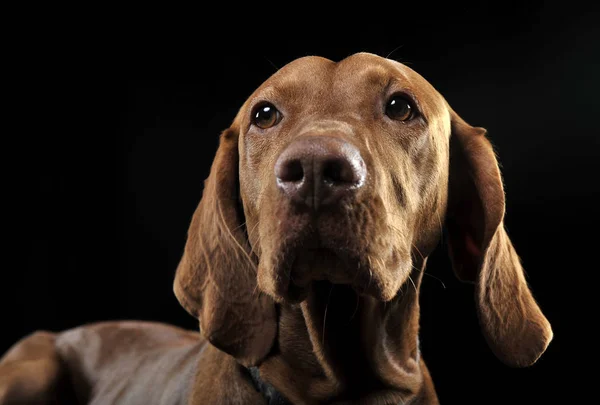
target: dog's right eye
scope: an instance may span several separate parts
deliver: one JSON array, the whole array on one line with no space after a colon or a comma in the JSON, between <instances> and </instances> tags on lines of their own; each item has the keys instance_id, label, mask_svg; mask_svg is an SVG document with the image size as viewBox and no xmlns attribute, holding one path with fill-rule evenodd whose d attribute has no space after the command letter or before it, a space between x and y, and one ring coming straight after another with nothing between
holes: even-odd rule
<instances>
[{"instance_id":1,"label":"dog's right eye","mask_svg":"<svg viewBox=\"0 0 600 405\"><path fill-rule=\"evenodd\" d=\"M261 129L265 129L270 128L278 124L281 119L281 114L272 104L268 103L262 103L255 108L252 117L252 123Z\"/></svg>"}]
</instances>

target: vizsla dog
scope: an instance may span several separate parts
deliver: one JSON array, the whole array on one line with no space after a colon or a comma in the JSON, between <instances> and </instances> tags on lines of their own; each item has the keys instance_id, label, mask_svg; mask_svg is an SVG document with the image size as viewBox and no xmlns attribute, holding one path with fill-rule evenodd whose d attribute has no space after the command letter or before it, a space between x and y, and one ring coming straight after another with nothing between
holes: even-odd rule
<instances>
[{"instance_id":1,"label":"vizsla dog","mask_svg":"<svg viewBox=\"0 0 600 405\"><path fill-rule=\"evenodd\" d=\"M445 226L454 271L461 280L475 283L475 301L483 334L496 356L507 365L521 367L534 364L552 339L551 327L531 295L518 257L503 227L505 199L497 161L484 129L466 124L426 80L403 64L362 52L336 63L320 57L302 57L279 70L248 98L229 129L224 131L199 205L193 217L184 253L175 275L174 290L181 305L200 322L200 334L165 325L136 322L99 323L59 333L37 332L16 344L0 362L0 403L161 404L438 404L432 381L419 350L419 288L426 263Z\"/></svg>"}]
</instances>

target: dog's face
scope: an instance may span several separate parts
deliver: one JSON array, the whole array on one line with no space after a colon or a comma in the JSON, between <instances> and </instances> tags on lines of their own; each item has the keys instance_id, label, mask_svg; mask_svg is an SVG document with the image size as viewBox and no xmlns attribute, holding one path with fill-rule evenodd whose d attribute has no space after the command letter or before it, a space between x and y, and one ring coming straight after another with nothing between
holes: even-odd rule
<instances>
[{"instance_id":1,"label":"dog's face","mask_svg":"<svg viewBox=\"0 0 600 405\"><path fill-rule=\"evenodd\" d=\"M325 279L335 283L351 284L359 293L365 293L384 301L392 299L412 271L412 254L427 255L440 233L447 195L450 113L444 100L419 74L401 64L369 54L357 54L339 63L317 57L306 57L290 63L265 82L245 103L236 120L239 126L240 186L249 240L258 258L258 286L277 300L302 300L311 281Z\"/></svg>"},{"instance_id":2,"label":"dog's face","mask_svg":"<svg viewBox=\"0 0 600 405\"><path fill-rule=\"evenodd\" d=\"M247 365L257 364L269 353L278 330L275 303L294 303L304 299L316 279L351 286L358 292L384 302L396 299L413 271L418 275L445 226L449 251L456 274L462 280L476 283L476 301L481 327L494 353L507 364L522 366L533 363L545 349L552 336L551 328L529 291L520 262L503 226L505 202L501 177L495 154L482 128L470 126L458 116L426 80L402 64L370 54L357 54L337 63L318 57L302 58L285 66L257 89L243 106L230 128L224 131L199 205L190 226L186 249L177 271L174 290L182 306L199 319L202 333L216 346Z\"/></svg>"}]
</instances>

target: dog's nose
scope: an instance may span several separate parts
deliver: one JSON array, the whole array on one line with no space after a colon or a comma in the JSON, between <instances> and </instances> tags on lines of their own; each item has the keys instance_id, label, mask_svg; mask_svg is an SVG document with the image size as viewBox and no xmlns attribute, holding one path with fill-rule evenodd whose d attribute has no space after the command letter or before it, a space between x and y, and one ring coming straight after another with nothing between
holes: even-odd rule
<instances>
[{"instance_id":1,"label":"dog's nose","mask_svg":"<svg viewBox=\"0 0 600 405\"><path fill-rule=\"evenodd\" d=\"M366 175L366 169L365 164L357 148L347 142L337 138L322 136L307 136L296 140L289 145L278 158L275 167L275 174L278 187L295 203L316 209L336 202L344 196L354 192L364 184Z\"/></svg>"}]
</instances>

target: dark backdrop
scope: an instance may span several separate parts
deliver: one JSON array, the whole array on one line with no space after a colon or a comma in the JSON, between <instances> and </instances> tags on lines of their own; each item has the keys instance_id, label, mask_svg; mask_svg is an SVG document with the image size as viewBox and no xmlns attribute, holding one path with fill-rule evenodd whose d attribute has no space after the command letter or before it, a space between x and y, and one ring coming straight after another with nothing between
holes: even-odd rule
<instances>
[{"instance_id":1,"label":"dark backdrop","mask_svg":"<svg viewBox=\"0 0 600 405\"><path fill-rule=\"evenodd\" d=\"M302 55L317 54L337 61L357 51L369 51L405 62L431 82L469 123L486 127L500 157L507 194L507 227L524 264L533 292L554 328L555 338L544 357L530 369L509 369L494 358L479 332L474 308L472 286L459 283L452 274L443 245L432 258L422 288L422 351L431 371L442 403L543 403L586 395L585 372L579 366L592 361L591 315L587 312L595 295L584 295L585 286L594 285L598 244L597 229L599 135L595 94L600 90L597 13L565 3L554 6L522 2L495 7L440 6L432 4L413 11L399 3L392 6L364 5L364 16L326 18L314 7L307 16L295 14L308 6L257 4L236 20L228 12L211 10L141 11L104 10L81 12L76 19L48 20L19 52L17 83L21 115L17 133L23 155L8 173L18 187L11 197L18 209L5 214L18 220L17 249L5 252L19 261L2 272L3 316L10 319L2 328L0 351L35 329L61 330L89 322L111 319L158 320L196 329L197 323L180 308L171 290L174 271L183 249L188 223L199 199L217 143L218 133L229 125L245 98L277 68Z\"/></svg>"}]
</instances>

